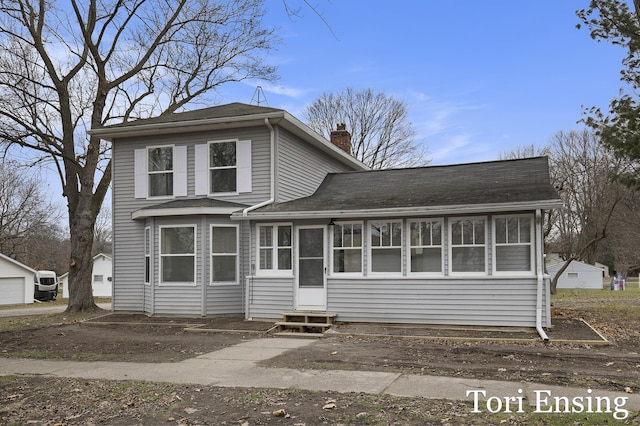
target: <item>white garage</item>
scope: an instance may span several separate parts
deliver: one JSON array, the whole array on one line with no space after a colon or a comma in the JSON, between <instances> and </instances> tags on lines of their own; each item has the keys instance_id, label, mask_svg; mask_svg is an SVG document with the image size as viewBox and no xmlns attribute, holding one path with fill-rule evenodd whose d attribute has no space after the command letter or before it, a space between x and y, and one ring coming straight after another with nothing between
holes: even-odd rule
<instances>
[{"instance_id":1,"label":"white garage","mask_svg":"<svg viewBox=\"0 0 640 426\"><path fill-rule=\"evenodd\" d=\"M0 305L22 304L34 302L34 276L36 271L21 263L7 256L0 253Z\"/></svg>"},{"instance_id":2,"label":"white garage","mask_svg":"<svg viewBox=\"0 0 640 426\"><path fill-rule=\"evenodd\" d=\"M569 265L567 268L557 280L557 289L603 289L603 277L604 273L603 269L598 267L574 260ZM548 272L551 277L555 277L564 263L559 263L548 267Z\"/></svg>"}]
</instances>

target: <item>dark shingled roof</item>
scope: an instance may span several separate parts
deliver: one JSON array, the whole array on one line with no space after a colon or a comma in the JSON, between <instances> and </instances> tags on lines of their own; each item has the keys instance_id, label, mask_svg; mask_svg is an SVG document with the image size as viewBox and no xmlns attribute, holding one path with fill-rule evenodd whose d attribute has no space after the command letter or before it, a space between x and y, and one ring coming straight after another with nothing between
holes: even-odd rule
<instances>
[{"instance_id":1,"label":"dark shingled roof","mask_svg":"<svg viewBox=\"0 0 640 426\"><path fill-rule=\"evenodd\" d=\"M258 106L236 102L232 103L189 111L173 113L145 119L141 119L123 123L107 126L109 128L117 128L134 126L152 124L157 124L190 121L247 116L277 112L284 112L284 110L275 108Z\"/></svg>"},{"instance_id":2,"label":"dark shingled roof","mask_svg":"<svg viewBox=\"0 0 640 426\"><path fill-rule=\"evenodd\" d=\"M461 205L515 203L559 200L559 196L550 183L548 161L547 157L533 158L454 165L329 174L314 194L308 197L283 203L276 203L255 210L256 213L366 210L396 208L429 207L441 207Z\"/></svg>"}]
</instances>

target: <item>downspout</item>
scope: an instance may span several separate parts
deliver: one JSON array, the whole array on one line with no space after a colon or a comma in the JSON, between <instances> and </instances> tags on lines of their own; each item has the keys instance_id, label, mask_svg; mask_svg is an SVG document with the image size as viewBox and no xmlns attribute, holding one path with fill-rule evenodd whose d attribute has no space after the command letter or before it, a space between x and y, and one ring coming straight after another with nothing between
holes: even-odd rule
<instances>
[{"instance_id":1,"label":"downspout","mask_svg":"<svg viewBox=\"0 0 640 426\"><path fill-rule=\"evenodd\" d=\"M243 217L247 216L249 212L269 204L273 203L275 200L275 138L275 132L273 127L270 123L268 118L265 118L265 124L270 132L270 169L270 198L267 200L252 206L245 208L242 213Z\"/></svg>"},{"instance_id":2,"label":"downspout","mask_svg":"<svg viewBox=\"0 0 640 426\"><path fill-rule=\"evenodd\" d=\"M247 217L249 212L272 203L275 201L275 181L276 173L275 168L276 164L275 157L275 131L268 118L265 118L264 122L270 133L270 198L267 200L246 208L242 212L242 217ZM252 292L251 284L246 286L245 299L245 318L251 320L249 307L251 298L251 290ZM251 225L249 222L249 260L253 254L253 238ZM250 265L250 274L254 274L255 270ZM248 282L253 283L253 279Z\"/></svg>"},{"instance_id":3,"label":"downspout","mask_svg":"<svg viewBox=\"0 0 640 426\"><path fill-rule=\"evenodd\" d=\"M543 236L542 231L542 214L540 209L537 209L535 216L535 227L536 237L535 236L536 255L537 291L536 300L536 329L543 341L548 342L549 338L544 330L542 326L542 302L544 278L543 261L543 255L542 240Z\"/></svg>"}]
</instances>

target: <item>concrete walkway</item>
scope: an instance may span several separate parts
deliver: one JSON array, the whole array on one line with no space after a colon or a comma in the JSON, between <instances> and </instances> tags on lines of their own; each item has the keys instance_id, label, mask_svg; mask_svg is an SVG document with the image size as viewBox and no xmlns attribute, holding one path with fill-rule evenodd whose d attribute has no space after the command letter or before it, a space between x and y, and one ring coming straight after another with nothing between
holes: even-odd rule
<instances>
[{"instance_id":1,"label":"concrete walkway","mask_svg":"<svg viewBox=\"0 0 640 426\"><path fill-rule=\"evenodd\" d=\"M592 404L596 411L596 398L600 399L602 411L613 412L617 403L626 410L640 411L640 395L626 393L547 385L543 384L416 375L385 372L326 370L305 370L260 367L256 363L276 356L286 351L304 347L314 342L310 339L276 338L250 340L230 347L176 363L84 362L0 358L0 375L39 375L90 379L131 380L209 385L223 387L294 388L315 391L382 393L405 397L418 397L436 399L463 400L474 402L480 411L495 410L500 406L503 413L508 402L512 411L516 412L518 404L529 404L545 412L555 409L556 397L568 398L569 403L578 406L572 401L578 401L585 409ZM606 404L608 400L610 410L606 411Z\"/></svg>"}]
</instances>

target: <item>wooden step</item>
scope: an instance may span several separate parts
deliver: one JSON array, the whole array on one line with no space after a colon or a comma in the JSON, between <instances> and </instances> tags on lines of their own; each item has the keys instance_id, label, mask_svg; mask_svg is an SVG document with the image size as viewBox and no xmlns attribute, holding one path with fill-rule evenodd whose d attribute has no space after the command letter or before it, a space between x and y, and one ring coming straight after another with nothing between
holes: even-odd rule
<instances>
[{"instance_id":1,"label":"wooden step","mask_svg":"<svg viewBox=\"0 0 640 426\"><path fill-rule=\"evenodd\" d=\"M283 313L283 318L284 322L291 322L314 323L323 323L332 324L337 314L332 313L320 312L306 312L300 311L298 312L291 312Z\"/></svg>"},{"instance_id":2,"label":"wooden step","mask_svg":"<svg viewBox=\"0 0 640 426\"><path fill-rule=\"evenodd\" d=\"M301 332L293 332L287 331L289 332L276 332L271 335L279 337L311 338L320 338L325 337L323 333Z\"/></svg>"}]
</instances>

